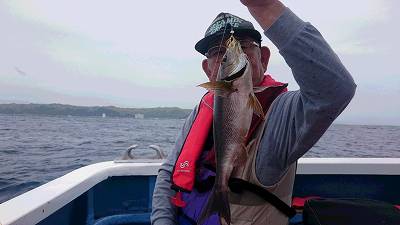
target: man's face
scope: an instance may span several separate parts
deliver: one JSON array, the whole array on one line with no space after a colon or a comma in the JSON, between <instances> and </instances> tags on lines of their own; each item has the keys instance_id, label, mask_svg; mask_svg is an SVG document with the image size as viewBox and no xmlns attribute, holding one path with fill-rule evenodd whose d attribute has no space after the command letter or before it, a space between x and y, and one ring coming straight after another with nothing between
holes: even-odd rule
<instances>
[{"instance_id":1,"label":"man's face","mask_svg":"<svg viewBox=\"0 0 400 225\"><path fill-rule=\"evenodd\" d=\"M244 38L240 39L238 38L241 44L241 46L244 52L248 57L251 66L252 71L252 75L253 85L257 85L261 83L265 71L268 63L269 58L269 52L268 48L264 47L261 48L257 42L250 38ZM210 81L215 81L217 76L218 70L225 52L224 41L221 47L220 43L216 43L209 48L206 54L207 59L203 62L203 68L209 78ZM268 56L265 56L267 50Z\"/></svg>"}]
</instances>

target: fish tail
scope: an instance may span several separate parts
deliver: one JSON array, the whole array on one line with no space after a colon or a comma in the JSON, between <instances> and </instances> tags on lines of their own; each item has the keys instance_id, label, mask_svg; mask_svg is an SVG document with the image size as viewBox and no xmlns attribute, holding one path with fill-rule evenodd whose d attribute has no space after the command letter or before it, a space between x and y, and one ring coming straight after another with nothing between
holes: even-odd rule
<instances>
[{"instance_id":1,"label":"fish tail","mask_svg":"<svg viewBox=\"0 0 400 225\"><path fill-rule=\"evenodd\" d=\"M228 192L226 191L217 191L214 187L209 198L205 207L204 207L200 216L197 224L202 225L205 221L205 220L215 213L218 213L220 218L221 224L230 224L231 220L229 203L228 196Z\"/></svg>"}]
</instances>

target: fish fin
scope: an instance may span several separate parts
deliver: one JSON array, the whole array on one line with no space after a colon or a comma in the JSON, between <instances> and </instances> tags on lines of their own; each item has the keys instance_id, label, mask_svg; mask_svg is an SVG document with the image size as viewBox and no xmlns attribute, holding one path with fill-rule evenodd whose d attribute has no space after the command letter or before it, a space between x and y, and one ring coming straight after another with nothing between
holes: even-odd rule
<instances>
[{"instance_id":1,"label":"fish fin","mask_svg":"<svg viewBox=\"0 0 400 225\"><path fill-rule=\"evenodd\" d=\"M264 114L263 109L260 103L254 94L255 93L250 93L249 96L248 103L248 107L252 108L254 113L260 117L264 120L265 119L265 115Z\"/></svg>"},{"instance_id":2,"label":"fish fin","mask_svg":"<svg viewBox=\"0 0 400 225\"><path fill-rule=\"evenodd\" d=\"M220 90L228 92L234 92L235 90L233 89L232 82L222 81L211 81L198 85L198 86L202 87L208 90Z\"/></svg>"},{"instance_id":3,"label":"fish fin","mask_svg":"<svg viewBox=\"0 0 400 225\"><path fill-rule=\"evenodd\" d=\"M258 86L260 87L253 87L253 91L254 93L258 93L263 91L267 89L269 87L262 86Z\"/></svg>"},{"instance_id":4,"label":"fish fin","mask_svg":"<svg viewBox=\"0 0 400 225\"><path fill-rule=\"evenodd\" d=\"M215 187L214 187L208 200L206 205L203 209L202 213L201 213L199 218L197 224L203 224L209 217L215 213L218 213L221 221L221 224L230 224L231 220L230 210L228 198L228 192L226 191L216 191Z\"/></svg>"}]
</instances>

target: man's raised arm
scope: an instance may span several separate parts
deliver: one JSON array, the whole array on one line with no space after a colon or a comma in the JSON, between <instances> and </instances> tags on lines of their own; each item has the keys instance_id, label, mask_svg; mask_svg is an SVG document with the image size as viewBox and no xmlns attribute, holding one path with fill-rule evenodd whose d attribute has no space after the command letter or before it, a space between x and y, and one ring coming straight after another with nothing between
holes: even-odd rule
<instances>
[{"instance_id":1,"label":"man's raised arm","mask_svg":"<svg viewBox=\"0 0 400 225\"><path fill-rule=\"evenodd\" d=\"M275 0L241 0L248 8L252 15L264 29L265 35L276 45L284 59L291 69L294 77L300 87L300 91L290 91L279 96L274 102L271 107L266 127L257 158L256 165L257 175L263 184L273 184L284 172L289 166L308 151L319 139L327 129L348 104L354 95L356 86L351 76L334 52L315 27L303 21L279 1Z\"/></svg>"}]
</instances>

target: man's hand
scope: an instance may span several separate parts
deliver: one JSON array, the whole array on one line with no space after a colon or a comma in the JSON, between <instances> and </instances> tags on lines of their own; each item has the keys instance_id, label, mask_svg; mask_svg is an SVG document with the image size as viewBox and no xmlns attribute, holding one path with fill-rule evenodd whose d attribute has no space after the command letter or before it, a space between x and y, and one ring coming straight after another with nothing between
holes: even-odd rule
<instances>
[{"instance_id":1,"label":"man's hand","mask_svg":"<svg viewBox=\"0 0 400 225\"><path fill-rule=\"evenodd\" d=\"M251 14L257 21L264 30L267 30L279 17L283 12L285 8L285 6L278 0L240 0L243 5L247 6L249 11Z\"/></svg>"}]
</instances>

